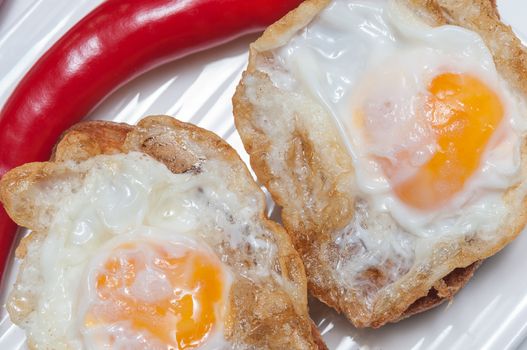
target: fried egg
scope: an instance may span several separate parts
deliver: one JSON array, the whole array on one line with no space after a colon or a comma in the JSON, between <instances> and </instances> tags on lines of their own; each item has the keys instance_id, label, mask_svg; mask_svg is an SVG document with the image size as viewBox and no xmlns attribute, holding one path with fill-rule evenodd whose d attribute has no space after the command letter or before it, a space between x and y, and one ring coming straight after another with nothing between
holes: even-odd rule
<instances>
[{"instance_id":1,"label":"fried egg","mask_svg":"<svg viewBox=\"0 0 527 350\"><path fill-rule=\"evenodd\" d=\"M12 320L26 331L30 349L234 349L275 348L316 349L307 308L306 286L301 261L283 231L264 217L264 197L236 153L218 137L197 127L161 115L144 119L138 127L106 122L87 122L66 134L57 148L54 162L28 164L11 171L0 180L0 198L13 218L35 231L22 241L17 254L24 259L7 305ZM125 131L120 151L101 155L101 145L111 145L101 134L115 141ZM151 156L168 157L165 163ZM269 332L274 337L261 337ZM83 152L93 152L87 158Z\"/></svg>"},{"instance_id":2,"label":"fried egg","mask_svg":"<svg viewBox=\"0 0 527 350\"><path fill-rule=\"evenodd\" d=\"M526 61L523 57L511 58L511 52L524 52L510 29L499 21L496 9L491 3L465 1L463 6L437 1L308 0L287 16L269 28L251 47L249 64L233 98L236 123L256 174L282 208L282 220L304 260L312 294L348 317L357 327L378 327L431 307L452 296L466 283L481 260L495 253L518 234L525 224L523 203L526 194L524 156L525 119L527 90L517 74Z\"/></svg>"}]
</instances>

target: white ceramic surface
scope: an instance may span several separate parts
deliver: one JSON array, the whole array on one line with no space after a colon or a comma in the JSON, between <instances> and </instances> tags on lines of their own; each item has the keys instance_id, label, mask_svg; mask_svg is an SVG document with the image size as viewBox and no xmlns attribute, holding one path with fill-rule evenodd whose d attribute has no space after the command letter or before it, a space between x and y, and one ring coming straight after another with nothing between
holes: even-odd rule
<instances>
[{"instance_id":1,"label":"white ceramic surface","mask_svg":"<svg viewBox=\"0 0 527 350\"><path fill-rule=\"evenodd\" d=\"M311 313L330 349L347 350L358 349L514 349L518 347L527 350L527 343L521 343L527 335L527 281L524 270L527 263L527 234L524 234L508 247L484 263L473 279L456 297L452 303L393 325L389 325L377 330L357 330L332 310L315 301L311 301ZM169 114L212 130L224 138L239 151L245 161L248 159L233 125L230 99L246 63L248 43L255 39L254 35L241 38L221 47L187 57L154 70L132 81L114 93L89 115L89 119L106 119L133 123L147 114ZM37 58L72 25L102 0L5 0L0 2L0 106L4 103L17 82ZM6 296L14 280L18 264L12 260L0 291L0 349L26 349L24 332L11 323L5 309ZM527 2L523 0L502 0L498 2L504 21L509 22L520 36L527 38Z\"/></svg>"}]
</instances>

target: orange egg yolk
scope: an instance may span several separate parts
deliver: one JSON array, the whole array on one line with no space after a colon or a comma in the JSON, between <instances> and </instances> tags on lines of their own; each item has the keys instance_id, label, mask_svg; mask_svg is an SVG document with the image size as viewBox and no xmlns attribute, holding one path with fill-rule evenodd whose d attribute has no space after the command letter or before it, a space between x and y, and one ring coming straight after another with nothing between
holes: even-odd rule
<instances>
[{"instance_id":1,"label":"orange egg yolk","mask_svg":"<svg viewBox=\"0 0 527 350\"><path fill-rule=\"evenodd\" d=\"M501 101L497 94L478 78L465 74L444 73L436 76L430 83L422 116L431 129L436 138L436 149L430 158L408 177L391 184L396 194L403 202L412 207L425 210L434 209L446 203L455 195L461 191L467 181L480 165L481 157L494 131L498 126L503 117L504 111ZM395 162L380 162L386 173L391 180L397 177L397 163L408 163L408 152L395 154Z\"/></svg>"},{"instance_id":2,"label":"orange egg yolk","mask_svg":"<svg viewBox=\"0 0 527 350\"><path fill-rule=\"evenodd\" d=\"M224 275L219 260L211 254L186 248L181 254L174 255L166 247L149 242L141 242L141 244L130 243L122 245L112 251L112 257L108 258L96 275L95 286L98 300L90 306L85 318L85 324L87 328L124 322L131 326L131 331L146 333L160 342L167 345L167 349L192 349L202 344L210 333L221 315L221 303L224 292ZM157 287L148 287L138 294L137 285L141 275L147 273L155 279L160 277L162 283L169 286L161 296L157 295L148 298L148 289Z\"/></svg>"}]
</instances>

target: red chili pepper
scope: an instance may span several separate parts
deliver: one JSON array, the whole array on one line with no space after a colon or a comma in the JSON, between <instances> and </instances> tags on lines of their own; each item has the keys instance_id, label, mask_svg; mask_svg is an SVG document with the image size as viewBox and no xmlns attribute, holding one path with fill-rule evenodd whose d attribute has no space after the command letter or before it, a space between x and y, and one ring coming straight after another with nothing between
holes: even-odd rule
<instances>
[{"instance_id":1,"label":"red chili pepper","mask_svg":"<svg viewBox=\"0 0 527 350\"><path fill-rule=\"evenodd\" d=\"M82 118L116 88L145 71L181 56L222 43L247 33L259 31L272 23L300 4L303 0L107 0L81 20L41 57L21 81L0 112L0 177L9 170L23 163L48 159L53 145L62 132ZM0 271L4 267L16 227L7 216L4 209L0 207Z\"/></svg>"}]
</instances>

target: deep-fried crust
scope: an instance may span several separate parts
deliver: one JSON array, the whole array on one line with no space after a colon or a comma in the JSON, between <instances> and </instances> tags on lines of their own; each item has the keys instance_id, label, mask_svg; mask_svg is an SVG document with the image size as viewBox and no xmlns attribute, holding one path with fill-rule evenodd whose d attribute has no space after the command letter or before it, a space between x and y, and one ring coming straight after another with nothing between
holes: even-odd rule
<instances>
[{"instance_id":1,"label":"deep-fried crust","mask_svg":"<svg viewBox=\"0 0 527 350\"><path fill-rule=\"evenodd\" d=\"M201 172L200 165L209 160L222 160L236 175L240 192L257 193L263 202L264 196L236 152L223 140L211 132L166 116L152 116L141 120L137 126L100 121L91 121L79 123L63 134L53 153L54 162L30 163L9 172L0 180L0 199L14 220L25 227L38 230L41 234L32 234L23 240L17 251L18 258L27 258L28 246L44 236L48 226L41 224L47 220L41 215L49 215L50 208L36 207L32 202L32 186L46 186L46 182L57 181L70 181L72 176L59 165L64 161L81 161L100 154L126 153L130 151L138 151L148 154L162 162L174 173ZM231 340L236 339L242 343L258 348L281 349L299 349L303 348L326 349L317 330L312 325L307 308L306 277L300 257L294 249L288 236L282 227L271 221L261 211L260 219L266 228L273 232L277 249L277 269L281 272L282 278L290 283L288 292L272 286L277 281L267 281L263 284L245 279L235 280L231 288L231 303L226 328L226 337ZM11 317L16 322L20 322L34 309L36 300L28 300L27 295L15 293L12 299L15 306L10 308Z\"/></svg>"},{"instance_id":2,"label":"deep-fried crust","mask_svg":"<svg viewBox=\"0 0 527 350\"><path fill-rule=\"evenodd\" d=\"M430 289L427 295L418 299L406 309L399 319L394 320L390 322L396 322L400 320L411 316L418 313L426 311L442 303L447 300L451 300L456 293L471 279L475 271L481 263L478 261L465 268L456 268L441 280L444 282L439 284L444 288L439 290L434 287Z\"/></svg>"},{"instance_id":3,"label":"deep-fried crust","mask_svg":"<svg viewBox=\"0 0 527 350\"><path fill-rule=\"evenodd\" d=\"M123 145L129 132L133 130L133 126L123 123L109 123L105 121L91 121L89 122L81 122L73 126L62 134L53 150L51 161L57 161L72 160L81 161L100 154L111 154L123 152Z\"/></svg>"},{"instance_id":4,"label":"deep-fried crust","mask_svg":"<svg viewBox=\"0 0 527 350\"><path fill-rule=\"evenodd\" d=\"M319 330L313 321L311 324L312 335L316 345L319 350L328 350L328 349L326 345L323 340Z\"/></svg>"}]
</instances>

